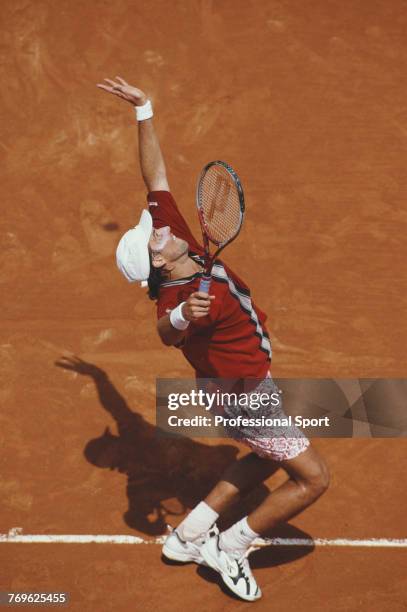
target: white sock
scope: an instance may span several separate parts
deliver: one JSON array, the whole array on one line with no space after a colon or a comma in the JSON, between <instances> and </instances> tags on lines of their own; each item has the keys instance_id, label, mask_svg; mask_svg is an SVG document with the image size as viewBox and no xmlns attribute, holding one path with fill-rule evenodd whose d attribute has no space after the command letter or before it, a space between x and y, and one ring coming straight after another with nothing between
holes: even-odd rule
<instances>
[{"instance_id":1,"label":"white sock","mask_svg":"<svg viewBox=\"0 0 407 612\"><path fill-rule=\"evenodd\" d=\"M222 550L234 556L239 557L243 555L251 545L255 538L260 535L252 530L248 524L246 516L228 529L220 534L219 545Z\"/></svg>"},{"instance_id":2,"label":"white sock","mask_svg":"<svg viewBox=\"0 0 407 612\"><path fill-rule=\"evenodd\" d=\"M176 529L177 532L180 538L185 541L192 541L204 533L209 530L209 529L218 518L219 514L203 501L201 501L188 515L180 524Z\"/></svg>"}]
</instances>

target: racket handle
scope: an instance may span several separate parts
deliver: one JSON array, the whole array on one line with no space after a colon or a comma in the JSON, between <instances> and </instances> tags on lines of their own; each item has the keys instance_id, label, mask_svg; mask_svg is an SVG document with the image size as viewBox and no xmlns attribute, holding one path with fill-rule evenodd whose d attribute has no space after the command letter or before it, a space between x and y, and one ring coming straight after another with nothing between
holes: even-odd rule
<instances>
[{"instance_id":1,"label":"racket handle","mask_svg":"<svg viewBox=\"0 0 407 612\"><path fill-rule=\"evenodd\" d=\"M202 277L200 281L199 290L201 292L209 293L209 291L211 283L211 276L206 276L206 275Z\"/></svg>"}]
</instances>

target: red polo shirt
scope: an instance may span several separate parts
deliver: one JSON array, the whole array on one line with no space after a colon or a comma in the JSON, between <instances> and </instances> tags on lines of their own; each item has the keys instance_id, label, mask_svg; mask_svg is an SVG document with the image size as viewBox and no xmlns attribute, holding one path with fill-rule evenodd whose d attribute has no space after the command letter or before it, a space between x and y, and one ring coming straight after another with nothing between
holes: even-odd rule
<instances>
[{"instance_id":1,"label":"red polo shirt","mask_svg":"<svg viewBox=\"0 0 407 612\"><path fill-rule=\"evenodd\" d=\"M197 378L264 378L269 370L271 355L270 340L265 326L266 316L251 300L250 291L246 284L220 260L216 260L212 270L212 279L210 294L215 296L208 315L190 323L184 342L180 348L189 362L195 370ZM199 262L204 253L204 249L195 239L179 210L171 193L164 191L155 191L148 194L147 198L155 229L169 225L174 235L188 242L190 250L188 255ZM201 273L197 273L189 277L161 283L157 303L157 317L161 318L180 303L186 300L192 292L198 291Z\"/></svg>"}]
</instances>

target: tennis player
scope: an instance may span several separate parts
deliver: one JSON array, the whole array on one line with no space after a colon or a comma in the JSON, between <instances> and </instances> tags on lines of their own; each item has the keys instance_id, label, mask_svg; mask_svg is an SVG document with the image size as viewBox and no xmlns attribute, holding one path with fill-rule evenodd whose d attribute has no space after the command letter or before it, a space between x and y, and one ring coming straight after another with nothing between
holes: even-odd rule
<instances>
[{"instance_id":1,"label":"tennis player","mask_svg":"<svg viewBox=\"0 0 407 612\"><path fill-rule=\"evenodd\" d=\"M171 195L164 161L153 123L153 111L151 102L143 91L129 84L121 77L105 80L98 87L130 103L134 108L138 122L139 152L141 171L148 193L147 198L149 210L143 210L138 225L124 234L117 248L117 265L128 281L148 285L149 297L157 302L158 334L165 345L180 348L199 378L260 379L255 392L277 393L277 388L270 375L271 347L265 324L267 316L252 302L248 286L221 261L217 260L212 270L211 295L197 291L203 268L203 248L195 239ZM173 560L206 564L216 570L230 590L244 600L253 601L261 598L261 591L251 571L248 560L248 551L254 540L280 523L293 517L317 500L328 487L329 477L326 464L301 431L295 427L276 428L268 438L259 429L241 427L231 433L233 437L250 448L251 452L230 466L207 497L199 503L167 538L163 548L163 556ZM277 467L283 467L289 477L252 512L221 533L216 526L217 518L244 493L266 480ZM269 406L257 415L273 417L284 414L280 404L277 409ZM237 415L237 407L231 406L232 414Z\"/></svg>"}]
</instances>

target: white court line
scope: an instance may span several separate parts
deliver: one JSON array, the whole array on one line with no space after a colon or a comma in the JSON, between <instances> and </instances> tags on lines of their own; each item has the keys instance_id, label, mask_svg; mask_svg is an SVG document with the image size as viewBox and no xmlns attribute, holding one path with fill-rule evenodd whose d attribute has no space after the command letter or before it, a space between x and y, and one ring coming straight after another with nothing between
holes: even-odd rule
<instances>
[{"instance_id":1,"label":"white court line","mask_svg":"<svg viewBox=\"0 0 407 612\"><path fill-rule=\"evenodd\" d=\"M0 543L48 543L87 544L91 543L108 544L163 544L167 536L162 536L151 539L144 539L140 537L128 535L53 535L46 534L40 535L22 535L22 528L13 528L6 534L0 534ZM303 546L307 547L326 546L357 547L388 547L407 548L407 539L392 539L382 538L354 539L294 538L276 538L266 539L258 538L253 543L253 548L261 547L270 545L279 546Z\"/></svg>"}]
</instances>

